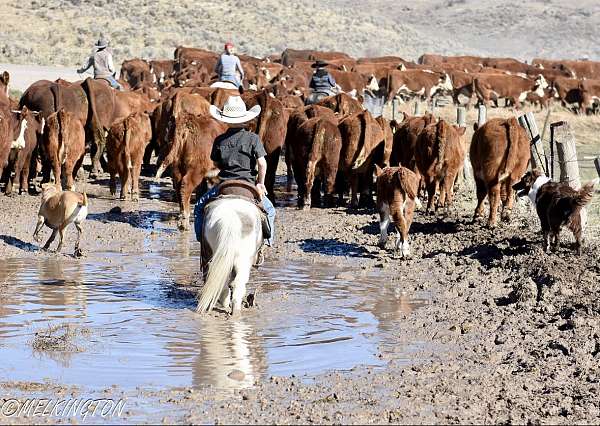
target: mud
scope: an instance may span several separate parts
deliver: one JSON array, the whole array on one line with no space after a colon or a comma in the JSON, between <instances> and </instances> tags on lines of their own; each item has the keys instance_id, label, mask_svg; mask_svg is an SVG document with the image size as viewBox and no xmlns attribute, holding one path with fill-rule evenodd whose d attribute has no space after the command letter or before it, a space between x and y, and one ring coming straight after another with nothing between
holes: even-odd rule
<instances>
[{"instance_id":1,"label":"mud","mask_svg":"<svg viewBox=\"0 0 600 426\"><path fill-rule=\"evenodd\" d=\"M324 209L296 210L292 193L278 210L276 247L267 252L267 263L251 276L250 291L257 292L257 306L244 311L239 321L216 315L200 317L193 312L197 288L198 248L191 235L176 230L176 204L169 201L170 185L168 178L158 184L143 181L144 197L138 204L111 199L105 179L88 185L92 211L84 227L82 260L71 256L76 231L71 230L63 254L41 252L31 238L39 199L33 196L1 197L0 252L4 262L0 270L0 359L0 399L60 395L127 398L122 422L267 423L597 423L600 413L600 270L597 202L590 210L591 224L582 256L575 256L565 232L559 253L543 253L538 223L528 204L517 203L512 222L491 230L470 221L475 203L468 188L463 188L449 217L417 215L411 231L413 256L407 260L395 258L390 240L387 251L377 248L378 224L371 210ZM91 329L90 333L71 342L82 349L61 360L56 351L32 353L31 338L50 325L67 322ZM10 417L7 422L27 421Z\"/></svg>"}]
</instances>

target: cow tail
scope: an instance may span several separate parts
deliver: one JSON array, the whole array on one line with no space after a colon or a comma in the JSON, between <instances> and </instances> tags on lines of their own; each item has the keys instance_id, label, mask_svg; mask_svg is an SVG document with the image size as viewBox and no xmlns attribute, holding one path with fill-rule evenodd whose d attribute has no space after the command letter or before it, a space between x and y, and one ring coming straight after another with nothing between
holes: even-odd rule
<instances>
[{"instance_id":1,"label":"cow tail","mask_svg":"<svg viewBox=\"0 0 600 426\"><path fill-rule=\"evenodd\" d=\"M133 168L131 158L130 144L131 132L131 125L130 120L133 120L132 115L124 120L123 124L125 152L127 168L130 170Z\"/></svg>"},{"instance_id":2,"label":"cow tail","mask_svg":"<svg viewBox=\"0 0 600 426\"><path fill-rule=\"evenodd\" d=\"M62 90L60 89L60 85L56 83L50 85L50 90L53 96L53 107L54 112L58 112L61 109L62 105L62 97L61 99Z\"/></svg>"},{"instance_id":3,"label":"cow tail","mask_svg":"<svg viewBox=\"0 0 600 426\"><path fill-rule=\"evenodd\" d=\"M436 134L437 154L437 162L435 168L435 173L439 176L442 172L444 162L447 138L447 129L444 120L440 120L437 124Z\"/></svg>"},{"instance_id":4,"label":"cow tail","mask_svg":"<svg viewBox=\"0 0 600 426\"><path fill-rule=\"evenodd\" d=\"M82 85L87 91L89 102L89 112L91 115L92 133L94 142L98 140L101 142L97 145L106 146L106 138L103 129L103 127L99 121L96 109L96 102L94 90L90 86L90 82L92 79L88 77Z\"/></svg>"},{"instance_id":5,"label":"cow tail","mask_svg":"<svg viewBox=\"0 0 600 426\"><path fill-rule=\"evenodd\" d=\"M516 118L512 117L506 121L507 131L508 135L507 154L504 169L501 174L499 178L499 182L501 182L508 178L511 174L518 161L518 137L519 125Z\"/></svg>"},{"instance_id":6,"label":"cow tail","mask_svg":"<svg viewBox=\"0 0 600 426\"><path fill-rule=\"evenodd\" d=\"M317 123L314 135L313 143L311 149L311 162L315 166L319 156L318 154L322 152L324 148L325 144L325 132L326 134L325 124L324 120L319 120Z\"/></svg>"},{"instance_id":7,"label":"cow tail","mask_svg":"<svg viewBox=\"0 0 600 426\"><path fill-rule=\"evenodd\" d=\"M270 101L269 96L266 91L262 93L265 98L264 106L261 105L262 108L258 118L257 128L257 132L260 140L262 144L266 147L265 142L265 136L267 129L272 113L272 108L269 108Z\"/></svg>"},{"instance_id":8,"label":"cow tail","mask_svg":"<svg viewBox=\"0 0 600 426\"><path fill-rule=\"evenodd\" d=\"M307 178L310 176L314 176L317 163L321 154L324 150L326 133L325 124L324 120L319 120L316 124L313 136L312 144L309 155L308 162L306 166L306 174Z\"/></svg>"},{"instance_id":9,"label":"cow tail","mask_svg":"<svg viewBox=\"0 0 600 426\"><path fill-rule=\"evenodd\" d=\"M415 199L417 195L418 186L418 182L414 173L404 167L400 167L397 174L402 192L410 199Z\"/></svg>"},{"instance_id":10,"label":"cow tail","mask_svg":"<svg viewBox=\"0 0 600 426\"><path fill-rule=\"evenodd\" d=\"M179 145L184 143L183 139L184 137L183 133L180 129L180 118L175 118L171 120L173 128L171 129L172 139L172 143L168 144L161 152L158 159L159 164L160 164L155 176L155 179L160 179L162 175L165 171L173 162L176 154L177 148ZM164 158L161 162L161 158L164 154Z\"/></svg>"},{"instance_id":11,"label":"cow tail","mask_svg":"<svg viewBox=\"0 0 600 426\"><path fill-rule=\"evenodd\" d=\"M57 135L59 151L58 152L59 161L61 165L65 163L68 152L68 148L66 142L66 137L65 132L68 127L68 123L67 122L68 118L63 108L57 112L56 119L57 125L57 129L56 135Z\"/></svg>"}]
</instances>

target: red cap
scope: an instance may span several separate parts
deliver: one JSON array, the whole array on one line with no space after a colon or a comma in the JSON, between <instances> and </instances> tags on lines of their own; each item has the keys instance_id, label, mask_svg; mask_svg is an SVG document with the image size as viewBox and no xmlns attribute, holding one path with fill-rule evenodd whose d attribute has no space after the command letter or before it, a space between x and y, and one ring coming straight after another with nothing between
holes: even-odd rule
<instances>
[{"instance_id":1,"label":"red cap","mask_svg":"<svg viewBox=\"0 0 600 426\"><path fill-rule=\"evenodd\" d=\"M231 42L226 42L225 44L225 48L230 47L234 47L233 43Z\"/></svg>"}]
</instances>

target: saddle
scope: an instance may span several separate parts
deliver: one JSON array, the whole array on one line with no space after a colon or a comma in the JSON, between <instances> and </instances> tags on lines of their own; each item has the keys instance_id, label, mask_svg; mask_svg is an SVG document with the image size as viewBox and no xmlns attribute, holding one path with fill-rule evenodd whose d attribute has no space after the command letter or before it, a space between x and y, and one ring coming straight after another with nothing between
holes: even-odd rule
<instances>
[{"instance_id":1,"label":"saddle","mask_svg":"<svg viewBox=\"0 0 600 426\"><path fill-rule=\"evenodd\" d=\"M305 102L305 105L310 105L314 104L327 97L331 96L332 95L328 92L324 91L313 91L307 98Z\"/></svg>"},{"instance_id":2,"label":"saddle","mask_svg":"<svg viewBox=\"0 0 600 426\"><path fill-rule=\"evenodd\" d=\"M216 196L208 200L205 207L211 202L219 199L228 198L234 198L246 200L254 204L259 210L261 214L261 220L264 239L269 239L271 236L271 231L266 212L263 206L260 193L254 184L248 182L243 180L227 180L218 185L218 191Z\"/></svg>"}]
</instances>

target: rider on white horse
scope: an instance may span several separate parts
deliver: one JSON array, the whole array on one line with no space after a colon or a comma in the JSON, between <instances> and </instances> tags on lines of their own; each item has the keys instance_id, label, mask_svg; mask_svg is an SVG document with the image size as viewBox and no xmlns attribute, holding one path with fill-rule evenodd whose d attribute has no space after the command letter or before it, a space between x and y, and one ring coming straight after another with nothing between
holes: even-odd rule
<instances>
[{"instance_id":1,"label":"rider on white horse","mask_svg":"<svg viewBox=\"0 0 600 426\"><path fill-rule=\"evenodd\" d=\"M266 152L257 134L246 129L245 124L254 119L260 114L261 109L259 104L246 111L246 106L240 96L230 96L221 111L214 105L209 108L212 117L231 126L223 135L216 138L212 148L211 158L220 170L219 175L221 182L229 180L240 180L255 184L262 197L262 203L268 217L271 236L266 242L270 247L273 243L275 210L274 206L266 195L267 191L264 184L267 168L267 163L265 158ZM199 198L194 210L196 239L202 242L202 235L204 212L204 207L209 199L215 196L218 192L218 186L216 185Z\"/></svg>"}]
</instances>

